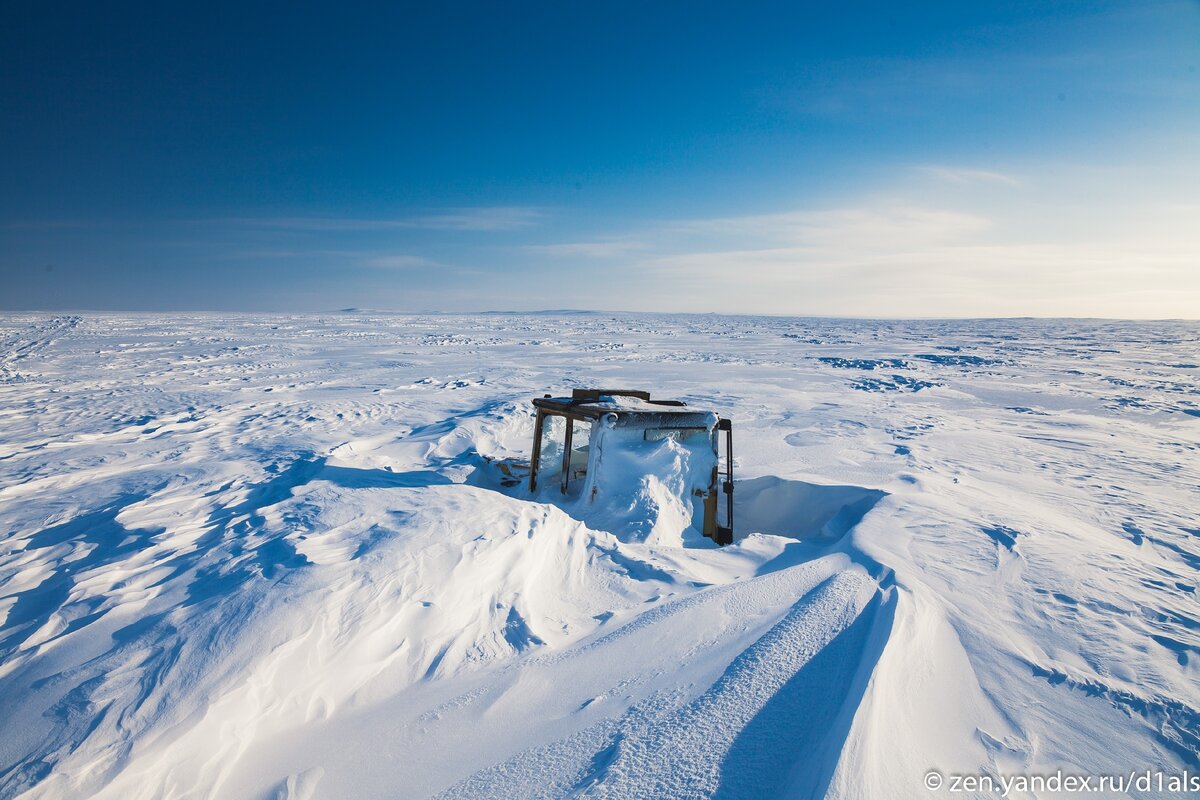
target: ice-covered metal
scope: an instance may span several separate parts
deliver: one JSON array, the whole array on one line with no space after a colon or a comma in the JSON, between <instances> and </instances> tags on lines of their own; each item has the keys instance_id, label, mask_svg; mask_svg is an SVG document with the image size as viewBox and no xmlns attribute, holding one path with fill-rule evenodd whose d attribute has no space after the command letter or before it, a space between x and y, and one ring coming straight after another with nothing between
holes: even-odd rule
<instances>
[{"instance_id":1,"label":"ice-covered metal","mask_svg":"<svg viewBox=\"0 0 1200 800\"><path fill-rule=\"evenodd\" d=\"M556 469L561 493L570 494L573 480L584 480L591 489L586 493L588 501L594 500L602 484L597 478L603 462L600 456L606 448L632 449L639 442L658 442L670 438L703 457L696 458L694 469L702 462L708 474L684 476L684 482L702 512L701 532L721 545L732 542L733 497L732 452L732 423L713 412L691 408L680 400L654 400L646 391L611 389L575 389L569 397L548 395L532 400L536 411L536 423L530 464L529 489L536 493L544 453L551 462L545 469ZM718 496L723 493L726 498L725 525L718 524ZM720 438L725 438L724 479L720 478ZM588 437L582 445L577 440L577 435Z\"/></svg>"}]
</instances>

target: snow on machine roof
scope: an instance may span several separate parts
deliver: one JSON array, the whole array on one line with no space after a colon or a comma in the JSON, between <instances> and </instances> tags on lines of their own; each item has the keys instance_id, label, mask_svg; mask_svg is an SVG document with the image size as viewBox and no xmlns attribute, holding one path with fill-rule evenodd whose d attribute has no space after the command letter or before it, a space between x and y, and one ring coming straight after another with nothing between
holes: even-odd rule
<instances>
[{"instance_id":1,"label":"snow on machine roof","mask_svg":"<svg viewBox=\"0 0 1200 800\"><path fill-rule=\"evenodd\" d=\"M680 400L652 400L648 392L629 390L603 389L573 389L571 397L555 397L548 395L533 400L533 404L541 410L580 419L596 420L612 414L617 427L698 427L711 428L717 423L717 416L713 413L689 408Z\"/></svg>"},{"instance_id":2,"label":"snow on machine roof","mask_svg":"<svg viewBox=\"0 0 1200 800\"><path fill-rule=\"evenodd\" d=\"M598 457L606 445L617 450L630 448L636 442L654 442L670 439L680 443L689 442L695 457L695 466L689 476L686 502L696 504L702 533L721 545L731 543L733 538L733 477L732 422L711 411L690 409L680 400L653 400L648 392L610 389L574 389L570 397L556 397L548 394L532 400L537 412L530 462L529 490L536 493L544 445L549 445L546 455L548 476L557 476L561 494L569 495L573 479L582 479L590 489L585 493L590 503L601 491L596 472L604 461ZM718 493L726 498L726 525L717 524ZM719 480L720 462L719 431L725 434L724 480ZM556 431L546 424L555 418L565 418L567 422ZM576 442L575 428L580 428L581 443Z\"/></svg>"}]
</instances>

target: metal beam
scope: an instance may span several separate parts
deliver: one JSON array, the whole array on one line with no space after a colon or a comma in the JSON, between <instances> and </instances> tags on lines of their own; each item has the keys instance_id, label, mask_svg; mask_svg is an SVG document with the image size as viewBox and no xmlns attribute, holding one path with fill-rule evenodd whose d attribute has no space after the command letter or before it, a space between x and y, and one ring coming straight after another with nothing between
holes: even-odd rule
<instances>
[{"instance_id":1,"label":"metal beam","mask_svg":"<svg viewBox=\"0 0 1200 800\"><path fill-rule=\"evenodd\" d=\"M574 421L569 418L566 421L565 442L562 463L562 471L560 481L560 487L561 493L566 494L568 489L573 433Z\"/></svg>"},{"instance_id":2,"label":"metal beam","mask_svg":"<svg viewBox=\"0 0 1200 800\"><path fill-rule=\"evenodd\" d=\"M531 467L529 478L529 491L532 493L536 491L536 483L538 471L540 463L540 454L542 442L542 433L545 414L539 409L536 415L535 429L533 443L533 448L530 461Z\"/></svg>"}]
</instances>

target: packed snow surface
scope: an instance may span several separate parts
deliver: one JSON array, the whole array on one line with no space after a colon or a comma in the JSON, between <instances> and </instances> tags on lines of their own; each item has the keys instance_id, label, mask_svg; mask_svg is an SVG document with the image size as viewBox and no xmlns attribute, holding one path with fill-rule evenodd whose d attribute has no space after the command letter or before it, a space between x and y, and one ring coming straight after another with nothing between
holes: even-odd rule
<instances>
[{"instance_id":1,"label":"packed snow surface","mask_svg":"<svg viewBox=\"0 0 1200 800\"><path fill-rule=\"evenodd\" d=\"M743 317L586 314L410 316L361 312L326 316L172 315L10 315L0 320L0 798L928 797L924 775L1104 774L1200 768L1200 324L1081 321L885 322ZM672 439L647 444L594 504L543 487L533 496L507 472L530 453L534 398L579 387L634 388L734 419L737 477L736 544L718 549L694 530L684 480L697 454Z\"/></svg>"}]
</instances>

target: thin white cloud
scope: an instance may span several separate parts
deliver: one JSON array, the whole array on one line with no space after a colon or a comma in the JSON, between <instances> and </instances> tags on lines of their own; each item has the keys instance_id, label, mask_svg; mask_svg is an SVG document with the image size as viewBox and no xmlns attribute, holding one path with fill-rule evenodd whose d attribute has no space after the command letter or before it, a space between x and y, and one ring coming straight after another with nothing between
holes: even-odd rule
<instances>
[{"instance_id":1,"label":"thin white cloud","mask_svg":"<svg viewBox=\"0 0 1200 800\"><path fill-rule=\"evenodd\" d=\"M599 292L591 301L602 306L649 310L669 300L672 310L863 316L1099 316L1132 318L1195 317L1200 306L1200 229L1194 224L1200 209L1194 201L1195 167L1182 167L1179 159L1164 157L1160 166L1054 164L1055 181L1031 181L1018 191L995 191L1014 175L1006 170L958 169L930 183L925 170L908 170L900 182L837 208L814 208L769 214L663 222L655 227L624 233L653 245L630 262L608 297ZM1026 164L1025 174L1038 174L1042 166Z\"/></svg>"},{"instance_id":2,"label":"thin white cloud","mask_svg":"<svg viewBox=\"0 0 1200 800\"><path fill-rule=\"evenodd\" d=\"M442 263L426 257L411 254L383 251L305 248L260 248L235 251L228 254L228 258L255 260L276 260L302 262L319 262L335 266L348 266L367 267L377 269L414 269L444 267Z\"/></svg>"},{"instance_id":3,"label":"thin white cloud","mask_svg":"<svg viewBox=\"0 0 1200 800\"><path fill-rule=\"evenodd\" d=\"M274 259L287 260L304 259L308 260L319 259L332 259L355 260L362 258L363 252L354 250L315 248L265 248L250 248L231 251L226 254L227 258L257 260Z\"/></svg>"},{"instance_id":4,"label":"thin white cloud","mask_svg":"<svg viewBox=\"0 0 1200 800\"><path fill-rule=\"evenodd\" d=\"M428 268L442 266L439 262L423 257L407 254L397 254L395 255L376 256L363 259L359 263L364 266L383 269L394 269L399 270Z\"/></svg>"},{"instance_id":5,"label":"thin white cloud","mask_svg":"<svg viewBox=\"0 0 1200 800\"><path fill-rule=\"evenodd\" d=\"M1195 2L1155 2L1138 4L1093 4L1095 8L1055 19L1039 16L1003 24L992 21L968 35L992 42L1023 42L1020 47L934 49L922 55L832 58L808 65L782 81L756 89L759 100L770 111L828 118L874 119L882 115L915 120L930 113L931 104L944 107L947 114L958 115L965 103L984 103L990 108L1021 86L1022 104L1057 102L1084 85L1093 103L1098 92L1114 100L1126 95L1185 101L1194 96L1186 82L1177 80L1175 50L1163 47L1163 38L1131 35L1129 31L1192 29Z\"/></svg>"},{"instance_id":6,"label":"thin white cloud","mask_svg":"<svg viewBox=\"0 0 1200 800\"><path fill-rule=\"evenodd\" d=\"M507 206L458 209L450 212L417 217L410 221L413 227L444 230L477 231L495 231L512 230L530 227L538 223L544 215L539 208Z\"/></svg>"},{"instance_id":7,"label":"thin white cloud","mask_svg":"<svg viewBox=\"0 0 1200 800\"><path fill-rule=\"evenodd\" d=\"M936 243L890 251L846 242L842 247L800 247L688 253L662 256L637 265L642 275L653 275L657 285L671 288L671 297L686 309L710 309L718 296L730 311L871 316L988 316L1045 315L1133 317L1194 316L1200 305L1197 249L1184 243L1133 240L1086 243ZM653 290L631 296L658 296Z\"/></svg>"},{"instance_id":8,"label":"thin white cloud","mask_svg":"<svg viewBox=\"0 0 1200 800\"><path fill-rule=\"evenodd\" d=\"M247 217L228 220L206 220L206 222L231 223L247 227L281 229L312 232L345 232L414 229L460 231L505 231L523 229L537 224L545 214L538 208L514 206L451 209L437 213L404 217L380 218L310 216L288 217Z\"/></svg>"},{"instance_id":9,"label":"thin white cloud","mask_svg":"<svg viewBox=\"0 0 1200 800\"><path fill-rule=\"evenodd\" d=\"M646 248L645 243L634 241L593 241L589 242L575 242L552 244L527 245L521 248L527 252L561 258L581 257L598 259L622 257Z\"/></svg>"},{"instance_id":10,"label":"thin white cloud","mask_svg":"<svg viewBox=\"0 0 1200 800\"><path fill-rule=\"evenodd\" d=\"M11 220L0 223L0 229L15 230L57 230L93 228L115 224L111 221L92 219L29 219L25 220Z\"/></svg>"},{"instance_id":11,"label":"thin white cloud","mask_svg":"<svg viewBox=\"0 0 1200 800\"><path fill-rule=\"evenodd\" d=\"M919 172L945 182L959 184L984 183L1016 187L1021 185L1021 181L1012 175L996 171L939 165L925 165L917 168Z\"/></svg>"},{"instance_id":12,"label":"thin white cloud","mask_svg":"<svg viewBox=\"0 0 1200 800\"><path fill-rule=\"evenodd\" d=\"M790 247L840 247L851 243L860 247L894 248L922 242L951 240L986 231L992 223L986 217L954 209L943 209L904 204L892 204L883 206L796 211L772 214L685 221L670 225L683 234L718 236L736 241L763 244L783 244Z\"/></svg>"}]
</instances>

